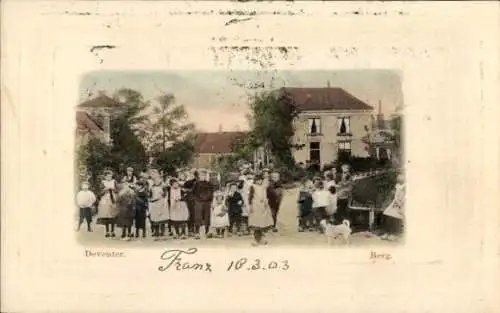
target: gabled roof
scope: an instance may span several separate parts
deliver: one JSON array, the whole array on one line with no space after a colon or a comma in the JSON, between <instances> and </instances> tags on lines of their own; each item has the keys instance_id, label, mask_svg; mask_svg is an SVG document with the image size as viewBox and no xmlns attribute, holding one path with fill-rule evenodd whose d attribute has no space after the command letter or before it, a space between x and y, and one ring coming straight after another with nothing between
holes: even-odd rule
<instances>
[{"instance_id":1,"label":"gabled roof","mask_svg":"<svg viewBox=\"0 0 500 313\"><path fill-rule=\"evenodd\" d=\"M202 133L197 133L194 144L194 152L203 154L204 153L232 153L232 146L238 138L246 134L245 132L204 132Z\"/></svg>"},{"instance_id":2,"label":"gabled roof","mask_svg":"<svg viewBox=\"0 0 500 313\"><path fill-rule=\"evenodd\" d=\"M100 95L92 99L90 99L78 105L78 107L85 108L104 108L121 107L125 105L125 104L115 100L108 96L104 95Z\"/></svg>"},{"instance_id":3,"label":"gabled roof","mask_svg":"<svg viewBox=\"0 0 500 313\"><path fill-rule=\"evenodd\" d=\"M76 118L77 128L78 130L91 131L101 132L104 131L90 116L90 115L85 112L81 111L77 111L76 114Z\"/></svg>"},{"instance_id":4,"label":"gabled roof","mask_svg":"<svg viewBox=\"0 0 500 313\"><path fill-rule=\"evenodd\" d=\"M298 110L301 111L313 111L336 110L373 110L373 107L355 97L341 88L323 87L317 88L306 87L308 88L284 87L279 90L290 96L294 100Z\"/></svg>"}]
</instances>

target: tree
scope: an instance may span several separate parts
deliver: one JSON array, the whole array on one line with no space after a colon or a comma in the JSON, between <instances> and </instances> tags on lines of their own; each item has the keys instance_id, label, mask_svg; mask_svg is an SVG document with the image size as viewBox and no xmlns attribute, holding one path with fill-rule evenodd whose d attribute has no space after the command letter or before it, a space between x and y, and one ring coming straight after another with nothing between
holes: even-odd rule
<instances>
[{"instance_id":1,"label":"tree","mask_svg":"<svg viewBox=\"0 0 500 313\"><path fill-rule=\"evenodd\" d=\"M249 116L249 123L252 128L251 133L248 137L247 147L264 147L271 152L274 160L275 166L282 167L282 166L293 167L295 164L292 152L292 149L300 149L301 147L293 143L294 129L293 121L298 115L297 109L291 98L286 94L278 94L264 91L254 96L250 103L251 114Z\"/></svg>"},{"instance_id":2,"label":"tree","mask_svg":"<svg viewBox=\"0 0 500 313\"><path fill-rule=\"evenodd\" d=\"M100 176L105 169L116 169L111 151L111 147L100 140L99 138L93 137L85 144L80 146L78 150L78 163L79 167L84 167L88 176L89 177L80 177L80 181L83 179L88 179L91 187L95 189L99 184Z\"/></svg>"},{"instance_id":3,"label":"tree","mask_svg":"<svg viewBox=\"0 0 500 313\"><path fill-rule=\"evenodd\" d=\"M186 166L190 161L193 155L194 151L194 147L191 140L186 140L177 142L168 148L163 151L159 152L154 161L155 165L164 170L164 172L171 175L175 174L177 169Z\"/></svg>"},{"instance_id":4,"label":"tree","mask_svg":"<svg viewBox=\"0 0 500 313\"><path fill-rule=\"evenodd\" d=\"M119 90L114 96L115 99L120 102L125 104L124 108L119 117L126 119L130 127L134 132L137 136L139 131L143 128L144 124L147 124L149 117L145 112L151 105L150 101L146 101L141 93L132 89L125 88Z\"/></svg>"},{"instance_id":5,"label":"tree","mask_svg":"<svg viewBox=\"0 0 500 313\"><path fill-rule=\"evenodd\" d=\"M158 98L158 104L153 107L153 112L150 116L150 125L151 140L150 151L152 156L153 156L166 151L169 146L173 143L184 141L192 141L195 128L194 124L189 122L187 114L183 105L179 105L175 104L175 96L172 94L164 94Z\"/></svg>"},{"instance_id":6,"label":"tree","mask_svg":"<svg viewBox=\"0 0 500 313\"><path fill-rule=\"evenodd\" d=\"M111 152L111 156L114 163L114 167L115 171L123 172L127 166L131 166L138 170L143 170L148 161L147 155L143 145L132 129L126 115L122 115L112 120L111 125L111 137L112 143Z\"/></svg>"}]
</instances>

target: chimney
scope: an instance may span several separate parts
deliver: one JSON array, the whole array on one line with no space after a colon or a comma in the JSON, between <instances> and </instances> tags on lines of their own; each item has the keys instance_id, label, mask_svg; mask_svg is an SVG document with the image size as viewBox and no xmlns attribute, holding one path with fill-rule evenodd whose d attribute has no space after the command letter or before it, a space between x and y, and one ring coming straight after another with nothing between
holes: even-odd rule
<instances>
[{"instance_id":1,"label":"chimney","mask_svg":"<svg viewBox=\"0 0 500 313\"><path fill-rule=\"evenodd\" d=\"M380 129L385 129L384 116L382 112L382 107L381 100L379 100L378 105L377 123L377 128Z\"/></svg>"},{"instance_id":2,"label":"chimney","mask_svg":"<svg viewBox=\"0 0 500 313\"><path fill-rule=\"evenodd\" d=\"M329 79L327 82L327 87L330 88L331 88L331 85Z\"/></svg>"},{"instance_id":3,"label":"chimney","mask_svg":"<svg viewBox=\"0 0 500 313\"><path fill-rule=\"evenodd\" d=\"M218 132L221 133L223 132L223 128L222 124L219 124L218 128Z\"/></svg>"}]
</instances>

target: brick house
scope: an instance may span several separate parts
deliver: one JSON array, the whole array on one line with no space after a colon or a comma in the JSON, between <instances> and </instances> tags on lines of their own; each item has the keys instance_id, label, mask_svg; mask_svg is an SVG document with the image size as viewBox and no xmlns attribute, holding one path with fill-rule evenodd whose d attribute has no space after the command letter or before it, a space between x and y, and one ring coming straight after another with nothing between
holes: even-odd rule
<instances>
[{"instance_id":1,"label":"brick house","mask_svg":"<svg viewBox=\"0 0 500 313\"><path fill-rule=\"evenodd\" d=\"M221 131L219 132L202 132L197 134L194 143L194 156L192 162L192 166L196 168L201 168L212 169L216 166L220 156L228 155L232 153L232 146L236 141L239 138L245 134L245 132L225 132Z\"/></svg>"},{"instance_id":2,"label":"brick house","mask_svg":"<svg viewBox=\"0 0 500 313\"><path fill-rule=\"evenodd\" d=\"M90 138L95 137L105 140L106 135L102 126L97 123L87 112L83 111L76 111L76 146L78 147L81 145L86 143Z\"/></svg>"},{"instance_id":3,"label":"brick house","mask_svg":"<svg viewBox=\"0 0 500 313\"><path fill-rule=\"evenodd\" d=\"M276 92L290 96L297 107L299 114L295 121L295 130L294 143L303 145L303 149L298 149L293 152L296 163L305 163L310 162L323 166L337 160L339 156L346 156L369 157L369 145L364 138L371 132L372 124L373 107L355 97L341 88L326 87L314 88L293 88L283 87Z\"/></svg>"},{"instance_id":4,"label":"brick house","mask_svg":"<svg viewBox=\"0 0 500 313\"><path fill-rule=\"evenodd\" d=\"M122 103L106 95L101 93L100 95L92 99L85 101L77 106L77 118L78 120L78 115L82 116L85 114L89 117L101 128L103 132L102 137L105 142L109 143L111 139L110 137L111 119L124 108L125 104Z\"/></svg>"}]
</instances>

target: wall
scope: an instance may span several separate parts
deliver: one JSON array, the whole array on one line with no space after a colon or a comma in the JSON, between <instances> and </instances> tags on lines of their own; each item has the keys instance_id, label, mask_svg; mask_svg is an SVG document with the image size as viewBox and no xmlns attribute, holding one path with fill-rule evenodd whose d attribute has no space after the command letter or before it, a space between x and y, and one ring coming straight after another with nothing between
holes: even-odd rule
<instances>
[{"instance_id":1,"label":"wall","mask_svg":"<svg viewBox=\"0 0 500 313\"><path fill-rule=\"evenodd\" d=\"M372 129L372 125L371 121L372 111L339 112L329 111L323 112L302 112L295 122L295 137L294 139L296 144L305 144L303 149L294 151L294 155L296 162L301 162L306 163L309 159L309 143L315 141L320 142L320 156L322 165L333 162L337 159L338 145L338 140L346 139L351 141L351 155L361 157L369 157L368 145L361 140ZM337 122L337 118L343 116L350 116L350 129L352 136L337 136L338 129ZM308 118L321 118L321 135L315 136L308 135ZM365 125L368 130L366 132Z\"/></svg>"}]
</instances>

